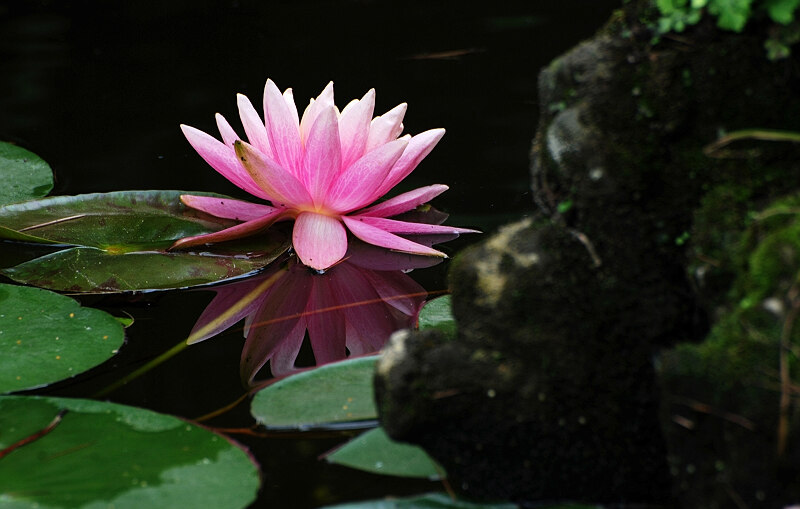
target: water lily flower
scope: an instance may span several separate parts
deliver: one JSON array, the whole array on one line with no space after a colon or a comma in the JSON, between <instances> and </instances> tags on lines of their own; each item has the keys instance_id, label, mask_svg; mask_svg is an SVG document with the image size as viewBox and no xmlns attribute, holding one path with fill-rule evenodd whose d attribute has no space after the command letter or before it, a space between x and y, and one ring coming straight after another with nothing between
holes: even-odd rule
<instances>
[{"instance_id":1,"label":"water lily flower","mask_svg":"<svg viewBox=\"0 0 800 509\"><path fill-rule=\"evenodd\" d=\"M243 221L237 225L213 233L180 239L173 244L172 249L230 240L259 233L277 221L294 220L292 239L295 252L303 264L322 271L341 261L347 250L347 230L364 242L401 252L446 257L441 251L405 238L400 235L469 233L475 230L431 224L422 224L397 220L391 217L417 208L449 188L440 184L419 188L373 204L413 171L422 159L428 155L444 134L444 129L433 129L414 136L401 135L406 105L402 104L373 119L375 92L371 89L359 100L353 100L340 112L334 103L333 83L329 84L316 99L312 99L300 119L290 88L283 93L268 79L264 93L264 118L263 122L247 97L238 95L238 106L247 141L243 140L220 114L216 118L222 141L192 127L180 126L188 141L207 163L233 183L254 196L269 201L270 205L204 196L184 195L180 199L188 206L219 217Z\"/></svg>"}]
</instances>

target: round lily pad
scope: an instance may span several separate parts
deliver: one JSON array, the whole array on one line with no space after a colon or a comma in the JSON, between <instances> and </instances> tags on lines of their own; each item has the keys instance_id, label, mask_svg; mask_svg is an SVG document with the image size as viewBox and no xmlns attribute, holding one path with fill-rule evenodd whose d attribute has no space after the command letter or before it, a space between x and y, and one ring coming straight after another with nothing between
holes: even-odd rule
<instances>
[{"instance_id":1,"label":"round lily pad","mask_svg":"<svg viewBox=\"0 0 800 509\"><path fill-rule=\"evenodd\" d=\"M112 316L100 310L82 307L74 299L41 289L0 284L0 352L0 393L15 391L44 385L74 376L105 361L112 356L123 343L124 335L122 324Z\"/></svg>"},{"instance_id":2,"label":"round lily pad","mask_svg":"<svg viewBox=\"0 0 800 509\"><path fill-rule=\"evenodd\" d=\"M257 467L243 450L223 437L203 428L163 414L112 403L78 399L0 395L0 508L79 508L152 509L185 507L242 508L254 500L259 484Z\"/></svg>"}]
</instances>

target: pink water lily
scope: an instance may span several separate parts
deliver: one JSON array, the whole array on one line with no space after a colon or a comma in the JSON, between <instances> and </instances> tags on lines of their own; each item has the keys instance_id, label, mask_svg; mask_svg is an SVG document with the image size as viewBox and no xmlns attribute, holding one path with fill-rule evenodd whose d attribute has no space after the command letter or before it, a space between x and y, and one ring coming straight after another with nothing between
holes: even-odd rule
<instances>
[{"instance_id":1,"label":"pink water lily","mask_svg":"<svg viewBox=\"0 0 800 509\"><path fill-rule=\"evenodd\" d=\"M235 226L213 233L180 239L173 244L172 249L230 240L259 233L277 221L294 220L292 240L297 255L304 264L318 270L325 270L341 260L347 250L347 230L365 242L393 250L417 254L445 257L445 253L400 236L404 234L452 234L476 232L468 229L400 221L391 217L416 208L448 189L446 185L433 185L416 189L372 205L414 170L444 135L444 129L433 129L414 136L401 136L406 105L402 104L372 119L375 101L374 90L351 102L340 112L334 104L333 84L329 83L319 96L312 100L300 119L290 88L283 93L268 79L264 93L264 121L244 95L238 95L239 113L248 141L243 141L221 115L216 116L222 142L203 132L185 125L181 127L188 141L207 163L237 186L255 196L270 201L270 205L204 196L184 195L180 199L188 206L219 217L243 221Z\"/></svg>"}]
</instances>

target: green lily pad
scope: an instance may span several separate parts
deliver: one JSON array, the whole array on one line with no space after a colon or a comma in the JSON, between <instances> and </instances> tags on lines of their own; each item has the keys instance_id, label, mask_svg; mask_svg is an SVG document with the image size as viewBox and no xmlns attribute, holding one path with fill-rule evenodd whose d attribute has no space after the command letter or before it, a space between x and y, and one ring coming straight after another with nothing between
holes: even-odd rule
<instances>
[{"instance_id":1,"label":"green lily pad","mask_svg":"<svg viewBox=\"0 0 800 509\"><path fill-rule=\"evenodd\" d=\"M268 386L255 395L251 404L251 413L260 424L272 428L306 428L334 423L347 422L377 418L372 381L372 377L377 357L372 356L352 359L329 364L293 375Z\"/></svg>"},{"instance_id":2,"label":"green lily pad","mask_svg":"<svg viewBox=\"0 0 800 509\"><path fill-rule=\"evenodd\" d=\"M181 203L179 197L187 192L177 191L122 191L116 192L54 197L8 205L0 207L0 225L6 227L0 231L0 238L16 239L7 230L52 242L101 248L111 252L121 252L153 248L160 249L168 246L172 241L185 237L216 231L236 223L213 217L190 209Z\"/></svg>"},{"instance_id":3,"label":"green lily pad","mask_svg":"<svg viewBox=\"0 0 800 509\"><path fill-rule=\"evenodd\" d=\"M122 254L111 254L103 250L89 247L76 247L49 254L0 271L4 275L18 282L60 291L95 293L183 288L216 282L241 276L255 271L269 264L288 248L289 238L276 230L260 236L262 250L252 257L202 255L183 252L133 252Z\"/></svg>"},{"instance_id":4,"label":"green lily pad","mask_svg":"<svg viewBox=\"0 0 800 509\"><path fill-rule=\"evenodd\" d=\"M6 142L0 142L0 183L0 204L6 204L44 197L53 189L53 177L51 168L45 161L27 150Z\"/></svg>"},{"instance_id":5,"label":"green lily pad","mask_svg":"<svg viewBox=\"0 0 800 509\"><path fill-rule=\"evenodd\" d=\"M397 442L390 439L382 428L378 427L364 433L353 439L326 456L327 461L373 473L406 477L414 477L425 478L433 480L441 478L444 471L423 449L417 446Z\"/></svg>"},{"instance_id":6,"label":"green lily pad","mask_svg":"<svg viewBox=\"0 0 800 509\"><path fill-rule=\"evenodd\" d=\"M245 507L254 500L259 484L257 468L245 452L222 437L208 430L173 417L146 410L111 403L77 399L12 396L1 396L0 401L0 455L5 454L0 463L0 507L27 508L112 508L119 509L194 507L237 508Z\"/></svg>"},{"instance_id":7,"label":"green lily pad","mask_svg":"<svg viewBox=\"0 0 800 509\"><path fill-rule=\"evenodd\" d=\"M73 299L41 289L0 284L0 352L0 393L20 390L44 385L74 376L105 361L112 356L124 341L123 326L112 316L99 310L82 307Z\"/></svg>"},{"instance_id":8,"label":"green lily pad","mask_svg":"<svg viewBox=\"0 0 800 509\"><path fill-rule=\"evenodd\" d=\"M436 328L444 332L447 337L454 338L457 333L457 328L455 320L452 314L451 301L450 295L446 295L427 302L420 313L419 320L419 329Z\"/></svg>"}]
</instances>

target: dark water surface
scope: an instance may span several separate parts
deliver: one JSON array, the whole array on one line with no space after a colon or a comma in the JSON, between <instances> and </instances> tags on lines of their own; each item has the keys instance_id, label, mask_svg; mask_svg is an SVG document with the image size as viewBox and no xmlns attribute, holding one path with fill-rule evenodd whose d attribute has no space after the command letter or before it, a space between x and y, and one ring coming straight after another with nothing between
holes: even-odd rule
<instances>
[{"instance_id":1,"label":"dark water surface","mask_svg":"<svg viewBox=\"0 0 800 509\"><path fill-rule=\"evenodd\" d=\"M333 79L339 107L374 87L377 93L376 115L406 101L405 131L413 134L439 126L448 129L444 139L400 187L400 191L440 182L452 188L433 202L451 215L448 224L489 230L532 209L528 189L528 153L538 114L536 79L539 68L601 26L618 0L511 1L507 2L419 1L390 2L373 0L256 2L196 1L169 2L32 1L0 3L0 140L12 141L40 155L52 165L57 179L54 195L133 189L173 189L220 192L243 198L248 197L205 164L184 139L177 125L186 123L216 135L213 113L221 112L237 127L236 93L244 93L258 106L268 76L282 89L292 86L299 111ZM341 436L307 439L243 439L254 451L263 469L263 486L259 506L299 507L440 489L438 484L369 475L316 461L318 455L344 440ZM243 333L237 329L185 350L181 355L109 396L111 400L192 418L225 405L242 393L238 372ZM184 339L212 294L206 290L128 297L85 298L85 304L126 310L137 319L119 356L85 376L50 389L50 393L75 396L90 394ZM430 290L443 289L445 265L413 273ZM249 426L246 405L212 422L218 426ZM0 265L8 266L21 260L7 245L0 252ZM451 254L480 237L466 236L443 247Z\"/></svg>"}]
</instances>

